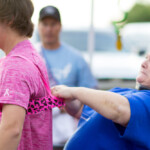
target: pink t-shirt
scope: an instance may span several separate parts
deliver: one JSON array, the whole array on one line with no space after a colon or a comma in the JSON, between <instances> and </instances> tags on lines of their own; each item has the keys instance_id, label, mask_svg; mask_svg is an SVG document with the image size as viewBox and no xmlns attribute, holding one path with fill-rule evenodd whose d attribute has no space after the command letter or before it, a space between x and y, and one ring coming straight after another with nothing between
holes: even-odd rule
<instances>
[{"instance_id":1,"label":"pink t-shirt","mask_svg":"<svg viewBox=\"0 0 150 150\"><path fill-rule=\"evenodd\" d=\"M26 41L21 42L15 46L9 54L4 58L0 60L0 104L11 104L18 105L25 108L26 109L28 108L28 104L30 99L35 99L43 97L48 96L48 93L42 80L40 76L40 72L39 71L34 64L38 65L47 83L49 82L46 68L44 63L42 59L39 55L34 49L31 44L28 40L24 40ZM36 114L26 115L24 126L20 143L18 149L19 150L52 150L52 113L51 108L50 110L42 111ZM22 56L28 58L31 62L32 60L33 64L24 59L20 57L16 57L16 55Z\"/></svg>"}]
</instances>

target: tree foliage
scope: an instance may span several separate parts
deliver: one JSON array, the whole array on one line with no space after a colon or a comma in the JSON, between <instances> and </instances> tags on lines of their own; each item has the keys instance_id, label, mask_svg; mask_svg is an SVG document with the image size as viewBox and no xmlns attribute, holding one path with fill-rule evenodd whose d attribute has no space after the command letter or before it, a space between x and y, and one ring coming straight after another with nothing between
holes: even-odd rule
<instances>
[{"instance_id":1,"label":"tree foliage","mask_svg":"<svg viewBox=\"0 0 150 150\"><path fill-rule=\"evenodd\" d=\"M142 4L139 3L135 4L133 8L129 11L127 21L127 23L136 22L150 22L150 4L146 5L147 4Z\"/></svg>"}]
</instances>

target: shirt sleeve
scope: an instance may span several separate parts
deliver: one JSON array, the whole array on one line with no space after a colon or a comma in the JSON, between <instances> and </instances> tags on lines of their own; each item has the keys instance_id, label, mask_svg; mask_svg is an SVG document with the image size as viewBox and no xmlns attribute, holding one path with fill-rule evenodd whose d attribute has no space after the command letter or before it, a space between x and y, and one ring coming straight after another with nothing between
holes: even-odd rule
<instances>
[{"instance_id":1,"label":"shirt sleeve","mask_svg":"<svg viewBox=\"0 0 150 150\"><path fill-rule=\"evenodd\" d=\"M30 91L28 82L28 78L26 74L25 76L25 69L24 71L22 67L22 70L16 69L16 63L14 68L13 64L4 68L0 75L0 104L11 104L18 105L27 109L29 100L30 98Z\"/></svg>"},{"instance_id":2,"label":"shirt sleeve","mask_svg":"<svg viewBox=\"0 0 150 150\"><path fill-rule=\"evenodd\" d=\"M149 143L150 135L150 92L146 93L147 92L138 92L133 94L125 96L129 101L131 110L131 116L128 124L126 128L125 128L123 133L120 132L119 128L118 129L118 130L120 133L120 136L125 139L129 140L143 147L143 146L149 149L150 149L150 141Z\"/></svg>"},{"instance_id":3,"label":"shirt sleeve","mask_svg":"<svg viewBox=\"0 0 150 150\"><path fill-rule=\"evenodd\" d=\"M92 74L92 73L88 65L82 57L81 57L79 61L78 62L79 69L78 70L78 84L77 86L81 87L94 88L98 88L98 83L97 81Z\"/></svg>"}]
</instances>

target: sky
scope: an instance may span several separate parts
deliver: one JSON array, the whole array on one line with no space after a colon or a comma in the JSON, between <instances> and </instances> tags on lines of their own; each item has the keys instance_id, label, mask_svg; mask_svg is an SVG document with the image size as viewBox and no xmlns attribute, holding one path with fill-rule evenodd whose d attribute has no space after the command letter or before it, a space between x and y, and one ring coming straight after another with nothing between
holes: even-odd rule
<instances>
[{"instance_id":1,"label":"sky","mask_svg":"<svg viewBox=\"0 0 150 150\"><path fill-rule=\"evenodd\" d=\"M68 29L80 29L89 28L91 21L91 12L92 0L32 0L34 5L35 10L33 15L32 19L35 25L37 25L38 21L38 17L40 9L45 6L49 5L53 5L57 7L60 11L61 15L63 28ZM119 2L118 4L119 0L93 0L94 4L94 18L93 16L94 27L97 28L105 27L109 25L110 25L111 21L116 21L121 19L123 15L123 11L131 9L136 0L120 0L120 5Z\"/></svg>"}]
</instances>

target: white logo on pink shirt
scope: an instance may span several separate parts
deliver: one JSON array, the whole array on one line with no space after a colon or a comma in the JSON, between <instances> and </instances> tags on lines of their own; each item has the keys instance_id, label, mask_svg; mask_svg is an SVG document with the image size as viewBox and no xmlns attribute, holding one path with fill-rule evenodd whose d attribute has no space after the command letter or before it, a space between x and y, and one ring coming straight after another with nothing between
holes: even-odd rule
<instances>
[{"instance_id":1,"label":"white logo on pink shirt","mask_svg":"<svg viewBox=\"0 0 150 150\"><path fill-rule=\"evenodd\" d=\"M6 89L4 96L9 96L9 89Z\"/></svg>"}]
</instances>

